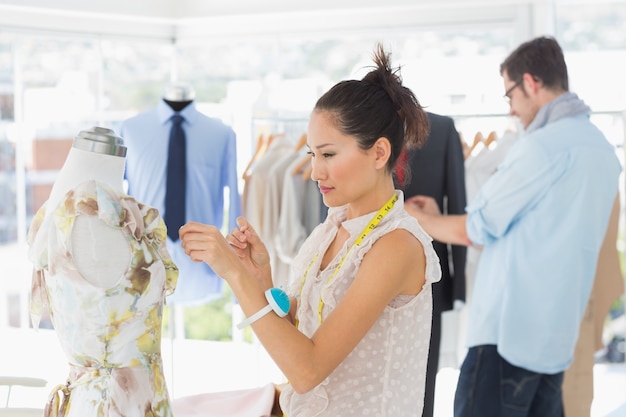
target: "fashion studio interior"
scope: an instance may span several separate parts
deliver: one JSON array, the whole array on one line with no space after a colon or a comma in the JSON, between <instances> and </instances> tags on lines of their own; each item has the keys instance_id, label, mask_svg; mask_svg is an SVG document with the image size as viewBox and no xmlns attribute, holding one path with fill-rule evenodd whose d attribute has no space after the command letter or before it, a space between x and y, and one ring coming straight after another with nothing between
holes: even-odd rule
<instances>
[{"instance_id":1,"label":"fashion studio interior","mask_svg":"<svg viewBox=\"0 0 626 417\"><path fill-rule=\"evenodd\" d=\"M373 48L380 43L390 52L399 74L426 110L452 120L456 141L422 164L442 158L441 201L457 203L460 215L522 136L523 128L504 99L500 64L518 44L539 35L555 36L563 48L568 67L570 88L591 108L590 119L606 137L624 167L626 135L626 41L626 0L410 0L322 0L315 2L262 1L206 2L189 0L81 1L69 0L0 0L0 262L4 270L0 275L0 416L26 415L41 416L53 396L59 410L69 371L80 374L76 358L96 349L94 340L123 345L131 332L136 350L153 343L161 358L146 365L160 378L151 377L132 394L171 401L175 416L279 415L278 394L288 381L250 327L236 326L246 318L232 290L208 265L187 256L176 231L189 220L215 226L225 234L238 226L237 217L246 216L268 248L275 287L292 287L291 264L305 239L329 213L313 175L307 137L310 114L320 96L341 79L361 79L370 70ZM622 172L593 287L594 306L585 313L586 326L575 354L585 357L570 401L581 401L580 413L566 413L566 417L626 417L626 327L624 273L626 189ZM443 244L435 249L446 264L441 282L434 284L433 336L427 381L431 388L431 417L452 417L456 382L466 351L465 339L480 248L470 247L460 258L454 245ZM75 274L88 296L78 302L75 287L59 285L53 288L69 302L56 302L41 273L52 248L63 258L70 252L90 274ZM95 300L110 288L135 298L123 298L116 311L104 315L116 323L82 341L72 326L97 317L109 307ZM125 231L123 241L94 225L74 221L77 212L84 213L97 200L100 219ZM45 210L69 190L75 190L61 211ZM176 133L185 137L186 149L172 149L167 140ZM137 275L122 286L118 280L131 264ZM114 359L132 362L135 350ZM414 178L429 178L430 172L414 170ZM88 177L111 185L81 184ZM84 227L80 236L69 238L70 229ZM142 317L140 329L125 313ZM148 308L139 300L157 298ZM172 180L176 166L182 182ZM183 159L169 163L177 151ZM163 216L178 211L182 217ZM458 152L459 159L443 152Z\"/></svg>"}]
</instances>

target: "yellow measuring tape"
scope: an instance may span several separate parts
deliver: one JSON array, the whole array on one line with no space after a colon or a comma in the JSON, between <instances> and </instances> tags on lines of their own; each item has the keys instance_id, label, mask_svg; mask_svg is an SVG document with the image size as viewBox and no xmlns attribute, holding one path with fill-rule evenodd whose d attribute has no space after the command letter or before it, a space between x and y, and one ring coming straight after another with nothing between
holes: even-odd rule
<instances>
[{"instance_id":1,"label":"yellow measuring tape","mask_svg":"<svg viewBox=\"0 0 626 417\"><path fill-rule=\"evenodd\" d=\"M398 197L395 193L378 211L363 230L355 241L346 252L341 259L331 275L330 275L326 281L327 286L337 274L351 250L355 246L359 246L367 235L373 230L388 213L397 201ZM300 291L300 295L302 294L302 290L310 269L320 255L319 251L313 258L306 268L301 282ZM318 305L318 318L320 325L322 321L322 312L324 307L324 303L320 292L320 299ZM298 327L298 321L296 321L296 327Z\"/></svg>"}]
</instances>

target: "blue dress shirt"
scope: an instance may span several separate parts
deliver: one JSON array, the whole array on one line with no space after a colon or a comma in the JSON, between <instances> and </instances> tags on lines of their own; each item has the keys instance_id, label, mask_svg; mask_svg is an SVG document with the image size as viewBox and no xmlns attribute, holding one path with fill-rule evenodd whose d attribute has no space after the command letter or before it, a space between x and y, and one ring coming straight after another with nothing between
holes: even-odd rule
<instances>
[{"instance_id":1,"label":"blue dress shirt","mask_svg":"<svg viewBox=\"0 0 626 417\"><path fill-rule=\"evenodd\" d=\"M475 244L484 246L476 275L470 308L468 331L468 346L490 344L497 345L499 354L512 364L540 373L557 373L565 370L571 362L582 316L585 310L594 278L598 255L606 230L613 202L618 190L618 179L621 169L615 150L586 115L560 119L522 137L511 149L498 169L483 186L474 200L468 207L467 230L470 240Z\"/></svg>"},{"instance_id":2,"label":"blue dress shirt","mask_svg":"<svg viewBox=\"0 0 626 417\"><path fill-rule=\"evenodd\" d=\"M187 142L186 219L222 227L224 222L224 211L228 207L228 231L236 226L236 219L241 213L241 203L238 188L236 136L232 128L215 118L211 118L199 112L192 101L180 113L185 119L183 126ZM129 185L128 193L140 201L158 209L160 213L164 213L164 203L169 133L171 128L171 117L175 113L163 100L156 107L124 121L120 128L120 135L128 149L125 176ZM168 248L179 270L179 279L176 291L167 301L174 303L199 304L221 296L222 280L204 263L194 262L185 254L180 241L172 242L168 239ZM224 196L228 188L229 201L226 207Z\"/></svg>"}]
</instances>

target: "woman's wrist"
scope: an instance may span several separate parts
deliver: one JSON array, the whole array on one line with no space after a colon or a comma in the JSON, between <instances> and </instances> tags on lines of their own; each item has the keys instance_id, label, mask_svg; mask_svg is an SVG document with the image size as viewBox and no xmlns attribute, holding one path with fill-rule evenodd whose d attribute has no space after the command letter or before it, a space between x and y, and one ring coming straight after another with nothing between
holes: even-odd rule
<instances>
[{"instance_id":1,"label":"woman's wrist","mask_svg":"<svg viewBox=\"0 0 626 417\"><path fill-rule=\"evenodd\" d=\"M255 281L254 277L247 271L243 270L234 271L228 277L224 277L224 278L235 293L240 289L248 287L250 283Z\"/></svg>"},{"instance_id":2,"label":"woman's wrist","mask_svg":"<svg viewBox=\"0 0 626 417\"><path fill-rule=\"evenodd\" d=\"M261 269L259 278L259 282L260 282L263 289L266 290L270 288L274 287L274 284L271 271L271 266L268 265L268 266Z\"/></svg>"}]
</instances>

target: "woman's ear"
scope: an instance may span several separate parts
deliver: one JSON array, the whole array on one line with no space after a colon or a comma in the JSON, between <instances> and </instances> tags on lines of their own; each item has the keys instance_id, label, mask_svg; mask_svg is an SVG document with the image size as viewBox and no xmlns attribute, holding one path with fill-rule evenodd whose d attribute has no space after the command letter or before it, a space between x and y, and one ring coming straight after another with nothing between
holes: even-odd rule
<instances>
[{"instance_id":1,"label":"woman's ear","mask_svg":"<svg viewBox=\"0 0 626 417\"><path fill-rule=\"evenodd\" d=\"M376 142L373 147L375 152L376 158L376 168L380 169L385 168L389 159L391 155L391 145L389 139L385 137L380 137Z\"/></svg>"}]
</instances>

